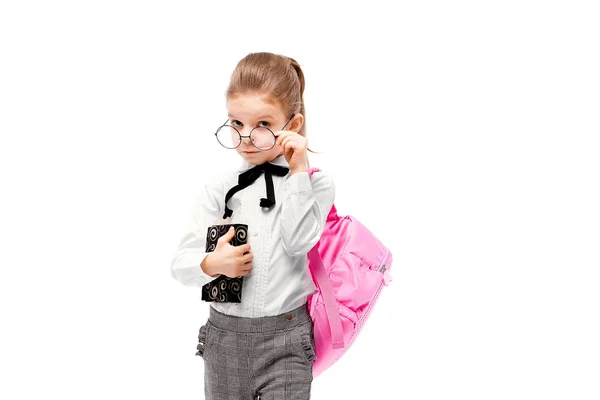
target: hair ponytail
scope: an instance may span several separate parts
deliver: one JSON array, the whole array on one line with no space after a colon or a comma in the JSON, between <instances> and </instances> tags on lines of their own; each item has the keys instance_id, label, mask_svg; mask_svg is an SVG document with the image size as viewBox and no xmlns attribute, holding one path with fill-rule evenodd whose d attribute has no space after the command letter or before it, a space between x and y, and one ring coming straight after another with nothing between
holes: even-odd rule
<instances>
[{"instance_id":1,"label":"hair ponytail","mask_svg":"<svg viewBox=\"0 0 600 400\"><path fill-rule=\"evenodd\" d=\"M306 114L304 100L303 96L305 87L305 81L303 72L300 66L297 61L290 57L289 58L291 67L295 70L300 84L300 112L304 117L304 121L303 125L300 130L302 135L305 136L306 128Z\"/></svg>"}]
</instances>

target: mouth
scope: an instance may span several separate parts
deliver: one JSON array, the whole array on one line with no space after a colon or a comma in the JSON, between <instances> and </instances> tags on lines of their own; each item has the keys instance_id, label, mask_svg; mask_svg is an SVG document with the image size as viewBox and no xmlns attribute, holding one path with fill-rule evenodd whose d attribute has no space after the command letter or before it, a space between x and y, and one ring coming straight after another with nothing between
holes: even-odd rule
<instances>
[{"instance_id":1,"label":"mouth","mask_svg":"<svg viewBox=\"0 0 600 400\"><path fill-rule=\"evenodd\" d=\"M243 151L244 154L253 154L258 153L258 151Z\"/></svg>"}]
</instances>

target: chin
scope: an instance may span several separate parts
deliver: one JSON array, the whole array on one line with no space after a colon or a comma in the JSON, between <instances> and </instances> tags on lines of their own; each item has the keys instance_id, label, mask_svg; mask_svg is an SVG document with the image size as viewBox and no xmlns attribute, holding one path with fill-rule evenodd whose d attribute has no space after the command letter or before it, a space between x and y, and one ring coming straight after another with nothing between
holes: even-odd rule
<instances>
[{"instance_id":1,"label":"chin","mask_svg":"<svg viewBox=\"0 0 600 400\"><path fill-rule=\"evenodd\" d=\"M256 165L264 163L265 156L259 152L251 153L240 152L241 157L248 162L252 164L256 164Z\"/></svg>"}]
</instances>

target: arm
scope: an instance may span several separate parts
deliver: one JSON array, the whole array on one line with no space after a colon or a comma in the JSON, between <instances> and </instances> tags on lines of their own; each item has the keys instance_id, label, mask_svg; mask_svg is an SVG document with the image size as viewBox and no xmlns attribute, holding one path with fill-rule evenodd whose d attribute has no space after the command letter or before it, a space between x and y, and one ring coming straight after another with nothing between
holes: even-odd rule
<instances>
[{"instance_id":1,"label":"arm","mask_svg":"<svg viewBox=\"0 0 600 400\"><path fill-rule=\"evenodd\" d=\"M219 206L220 196L214 185L205 185L200 192L193 208L191 214L186 222L183 236L171 262L170 275L185 286L196 287L201 287L206 284L217 278L220 275L214 273L213 266L209 264L210 257L207 257L210 253L205 252L206 241L206 237L208 226L219 220L219 217L222 212Z\"/></svg>"},{"instance_id":2,"label":"arm","mask_svg":"<svg viewBox=\"0 0 600 400\"><path fill-rule=\"evenodd\" d=\"M313 173L312 178L308 176L308 172L298 172L291 175L285 183L285 194L281 212L280 223L284 250L290 256L297 256L305 254L318 242L323 231L326 219L334 202L335 188L333 181L321 171Z\"/></svg>"}]
</instances>

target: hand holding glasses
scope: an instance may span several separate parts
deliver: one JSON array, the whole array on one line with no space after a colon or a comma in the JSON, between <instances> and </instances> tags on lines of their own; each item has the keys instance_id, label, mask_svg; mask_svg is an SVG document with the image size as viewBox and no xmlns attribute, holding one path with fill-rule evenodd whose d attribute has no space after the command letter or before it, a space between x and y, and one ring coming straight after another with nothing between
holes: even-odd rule
<instances>
[{"instance_id":1,"label":"hand holding glasses","mask_svg":"<svg viewBox=\"0 0 600 400\"><path fill-rule=\"evenodd\" d=\"M222 146L229 149L236 149L241 143L243 138L249 138L251 142L258 150L264 151L272 149L276 142L276 135L269 128L257 126L251 130L250 134L246 136L242 136L238 130L234 126L226 124L228 120L223 125L219 127L215 133L215 137ZM293 114L281 130L284 129L294 116Z\"/></svg>"}]
</instances>

